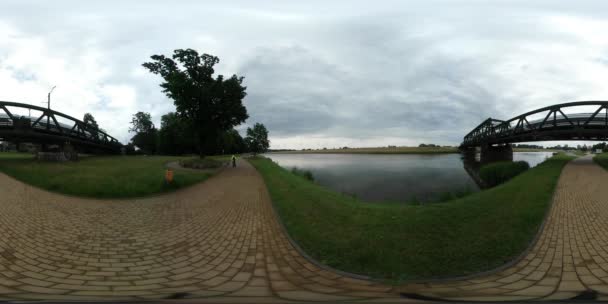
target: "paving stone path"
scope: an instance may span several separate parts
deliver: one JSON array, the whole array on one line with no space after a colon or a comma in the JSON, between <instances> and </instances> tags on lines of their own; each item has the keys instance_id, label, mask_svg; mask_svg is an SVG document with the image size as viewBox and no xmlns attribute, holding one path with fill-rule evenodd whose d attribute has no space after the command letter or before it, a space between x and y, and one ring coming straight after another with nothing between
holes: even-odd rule
<instances>
[{"instance_id":1,"label":"paving stone path","mask_svg":"<svg viewBox=\"0 0 608 304\"><path fill-rule=\"evenodd\" d=\"M98 200L69 197L40 190L0 174L0 300L20 299L33 300L157 299L171 297L206 297L215 301L246 301L253 296L255 302L283 302L287 300L329 301L369 299L373 301L398 300L398 294L389 286L343 276L320 268L303 257L291 246L275 216L263 179L250 164L240 160L238 168L228 168L205 182L175 193L142 199L118 200Z\"/></svg>"},{"instance_id":2,"label":"paving stone path","mask_svg":"<svg viewBox=\"0 0 608 304\"><path fill-rule=\"evenodd\" d=\"M522 261L502 272L473 279L438 283L410 284L395 287L342 275L319 267L302 256L290 243L275 216L262 178L248 163L241 161L236 169L228 168L206 182L171 194L136 200L98 200L69 197L39 190L0 174L0 300L111 300L158 299L172 297L199 298L203 301L232 302L338 301L343 300L378 302L415 301L399 297L399 292L412 293L433 297L467 300L563 299L572 297L587 289L608 293L608 186L608 173L586 158L577 160L566 166L559 182L550 216L538 242Z\"/></svg>"},{"instance_id":3,"label":"paving stone path","mask_svg":"<svg viewBox=\"0 0 608 304\"><path fill-rule=\"evenodd\" d=\"M497 273L468 280L402 286L400 291L423 294L432 297L468 301L493 301L541 299L546 300L571 299L582 294L588 296L596 294L598 300L608 300L608 172L594 163L589 155L575 160L566 165L560 177L549 214L544 228L538 240L528 254L515 265Z\"/></svg>"}]
</instances>

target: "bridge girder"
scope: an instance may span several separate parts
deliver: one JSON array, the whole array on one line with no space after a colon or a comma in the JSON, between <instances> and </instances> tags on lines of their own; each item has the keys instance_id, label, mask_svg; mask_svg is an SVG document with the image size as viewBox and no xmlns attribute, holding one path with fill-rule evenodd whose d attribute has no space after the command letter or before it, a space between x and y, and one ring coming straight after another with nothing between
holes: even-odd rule
<instances>
[{"instance_id":1,"label":"bridge girder","mask_svg":"<svg viewBox=\"0 0 608 304\"><path fill-rule=\"evenodd\" d=\"M580 101L554 105L525 113L505 121L489 118L484 121L465 136L461 148L488 144L505 144L519 142L560 140L608 140L608 101ZM565 114L562 109L583 106L597 106L593 113L575 113ZM533 120L529 119L532 115L547 112L543 119Z\"/></svg>"},{"instance_id":2,"label":"bridge girder","mask_svg":"<svg viewBox=\"0 0 608 304\"><path fill-rule=\"evenodd\" d=\"M121 143L113 137L98 128L95 128L71 116L49 109L28 104L5 101L0 101L0 140L28 142L48 144L61 144L68 143L90 149L112 153L119 153L122 147ZM14 114L10 109L20 109L33 110L43 113L34 120L33 117ZM63 124L58 122L58 117L71 124Z\"/></svg>"}]
</instances>

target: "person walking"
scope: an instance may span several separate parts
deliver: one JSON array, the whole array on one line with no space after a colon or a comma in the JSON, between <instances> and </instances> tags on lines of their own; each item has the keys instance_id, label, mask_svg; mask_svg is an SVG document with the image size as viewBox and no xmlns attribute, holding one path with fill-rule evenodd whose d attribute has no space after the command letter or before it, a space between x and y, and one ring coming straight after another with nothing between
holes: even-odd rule
<instances>
[{"instance_id":1,"label":"person walking","mask_svg":"<svg viewBox=\"0 0 608 304\"><path fill-rule=\"evenodd\" d=\"M232 155L232 159L231 157L232 162L232 166L233 168L236 167L236 159L235 155Z\"/></svg>"}]
</instances>

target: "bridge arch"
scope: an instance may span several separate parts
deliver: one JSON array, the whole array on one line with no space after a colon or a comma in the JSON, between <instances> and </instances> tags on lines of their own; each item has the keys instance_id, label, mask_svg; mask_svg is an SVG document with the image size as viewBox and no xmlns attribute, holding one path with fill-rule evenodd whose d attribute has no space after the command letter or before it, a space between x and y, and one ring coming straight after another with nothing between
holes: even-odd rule
<instances>
[{"instance_id":1,"label":"bridge arch","mask_svg":"<svg viewBox=\"0 0 608 304\"><path fill-rule=\"evenodd\" d=\"M608 101L578 101L553 105L528 112L504 121L492 118L488 118L466 135L460 147L465 148L519 142L565 140L608 140ZM594 108L591 112L573 113L566 114L566 109L571 110L578 107ZM541 119L535 119L530 118L541 113L547 113Z\"/></svg>"},{"instance_id":2,"label":"bridge arch","mask_svg":"<svg viewBox=\"0 0 608 304\"><path fill-rule=\"evenodd\" d=\"M68 143L74 146L107 153L120 153L122 145L118 140L99 129L86 124L84 122L73 117L53 110L28 104L6 101L0 101L0 140L9 141L32 142L46 144L63 144ZM33 111L40 114L35 116L18 114L27 110L29 112Z\"/></svg>"}]
</instances>

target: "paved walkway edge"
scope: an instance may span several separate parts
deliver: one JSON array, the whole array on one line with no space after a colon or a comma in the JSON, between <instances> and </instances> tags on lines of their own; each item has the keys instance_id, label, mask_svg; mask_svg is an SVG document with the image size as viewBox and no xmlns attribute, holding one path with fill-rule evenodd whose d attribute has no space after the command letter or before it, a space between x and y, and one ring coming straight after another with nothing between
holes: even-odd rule
<instances>
[{"instance_id":1,"label":"paved walkway edge","mask_svg":"<svg viewBox=\"0 0 608 304\"><path fill-rule=\"evenodd\" d=\"M275 205L274 200L270 196L273 214L277 220L284 234L293 247L306 259L314 265L322 269L340 274L341 275L349 277L356 279L368 280L372 281L381 282L381 280L370 277L365 275L348 272L336 269L332 267L319 262L306 253L299 245L291 236L282 219ZM257 174L259 174L264 182L264 186L268 189L265 181L257 169L256 170ZM251 166L255 168L249 161L247 161Z\"/></svg>"},{"instance_id":2,"label":"paved walkway edge","mask_svg":"<svg viewBox=\"0 0 608 304\"><path fill-rule=\"evenodd\" d=\"M489 270L467 275L446 277L435 277L419 279L406 280L400 281L400 284L419 283L429 283L446 282L473 279L498 273L507 269L515 265L523 259L534 247L541 236L553 205L555 194L555 188L549 202L541 223L536 233L524 251L508 262L495 268ZM271 203L273 212L279 223L287 239L298 252L311 263L323 269L337 273L341 275L353 278L373 281L381 283L385 280L364 275L339 270L319 262L307 254L290 235L271 197ZM564 169L568 162L562 169L556 181L555 186L556 187ZM264 179L264 185L268 188ZM261 175L257 169L256 172Z\"/></svg>"}]
</instances>

